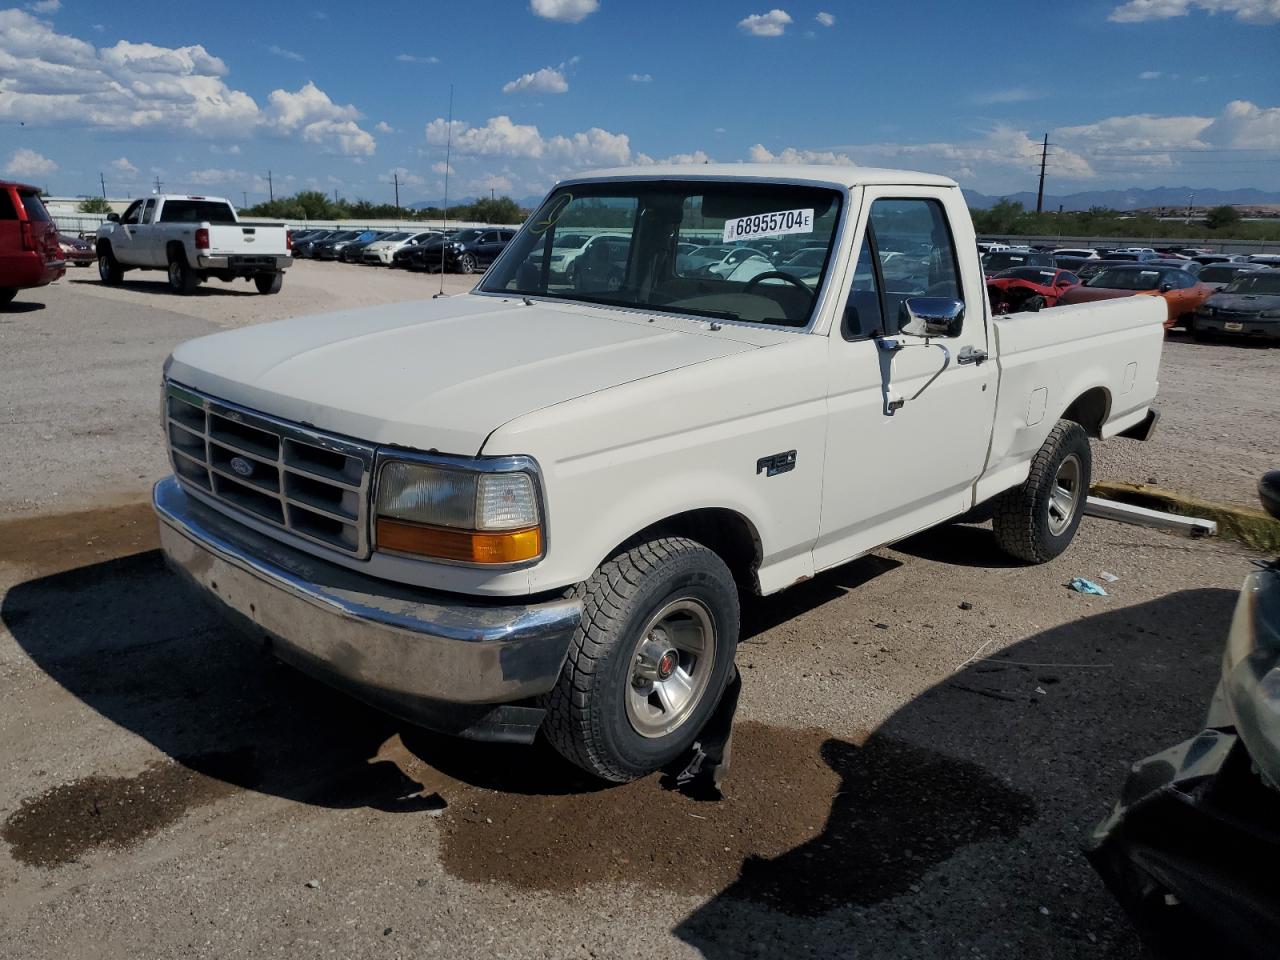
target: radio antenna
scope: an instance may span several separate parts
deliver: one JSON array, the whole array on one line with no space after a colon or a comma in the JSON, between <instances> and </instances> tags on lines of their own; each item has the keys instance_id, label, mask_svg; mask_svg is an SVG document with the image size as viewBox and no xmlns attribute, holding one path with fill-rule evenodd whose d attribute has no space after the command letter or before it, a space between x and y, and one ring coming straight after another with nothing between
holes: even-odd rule
<instances>
[{"instance_id":1,"label":"radio antenna","mask_svg":"<svg viewBox=\"0 0 1280 960\"><path fill-rule=\"evenodd\" d=\"M447 241L448 189L451 155L452 117L453 94L454 88L452 83L450 89L447 127L446 158L444 177L444 208L443 212L440 263L440 288L435 297L444 297L445 247Z\"/></svg>"}]
</instances>

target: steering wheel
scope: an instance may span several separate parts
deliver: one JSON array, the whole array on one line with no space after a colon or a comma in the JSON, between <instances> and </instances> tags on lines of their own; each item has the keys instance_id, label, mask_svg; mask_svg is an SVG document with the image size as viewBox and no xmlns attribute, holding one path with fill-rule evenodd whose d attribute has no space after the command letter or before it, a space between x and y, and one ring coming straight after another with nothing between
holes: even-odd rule
<instances>
[{"instance_id":1,"label":"steering wheel","mask_svg":"<svg viewBox=\"0 0 1280 960\"><path fill-rule=\"evenodd\" d=\"M743 289L743 293L751 293L754 287L764 280L774 278L783 280L791 284L806 294L812 299L815 294L802 281L790 274L780 271L766 271L752 278Z\"/></svg>"}]
</instances>

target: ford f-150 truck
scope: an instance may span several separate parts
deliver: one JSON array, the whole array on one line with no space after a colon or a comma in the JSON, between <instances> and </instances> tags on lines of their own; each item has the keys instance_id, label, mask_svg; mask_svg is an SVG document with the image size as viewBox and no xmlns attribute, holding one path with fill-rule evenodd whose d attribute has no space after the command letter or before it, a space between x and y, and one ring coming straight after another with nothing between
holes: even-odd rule
<instances>
[{"instance_id":1,"label":"ford f-150 truck","mask_svg":"<svg viewBox=\"0 0 1280 960\"><path fill-rule=\"evenodd\" d=\"M276 294L281 288L285 269L292 264L290 232L283 226L241 224L232 205L227 200L215 197L162 195L135 200L122 215L110 214L97 233L98 273L103 284L119 284L128 269L167 270L168 284L175 293L191 294L204 279L216 278L228 282L241 277L252 280L261 294Z\"/></svg>"},{"instance_id":2,"label":"ford f-150 truck","mask_svg":"<svg viewBox=\"0 0 1280 960\"><path fill-rule=\"evenodd\" d=\"M153 493L167 559L225 614L284 660L415 723L466 737L530 741L540 731L566 757L599 777L620 782L664 767L689 749L728 684L738 641L740 590L772 594L891 542L978 510L992 514L996 541L1018 560L1043 563L1064 551L1076 533L1091 478L1091 440L1150 433L1163 339L1164 304L1140 297L999 317L990 314L971 221L957 183L934 175L852 167L691 165L623 169L560 182L470 294L292 319L218 334L178 346L164 368L163 417L173 472ZM681 270L680 243L822 248L823 263L802 278L779 268L742 280ZM581 259L571 277L551 268L558 235L570 232L621 236L621 254Z\"/></svg>"}]
</instances>

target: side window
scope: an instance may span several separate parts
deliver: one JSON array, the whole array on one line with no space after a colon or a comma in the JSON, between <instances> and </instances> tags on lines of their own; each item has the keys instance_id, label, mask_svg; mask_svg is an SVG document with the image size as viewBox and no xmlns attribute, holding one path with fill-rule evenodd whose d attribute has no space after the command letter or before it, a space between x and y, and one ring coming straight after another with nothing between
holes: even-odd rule
<instances>
[{"instance_id":1,"label":"side window","mask_svg":"<svg viewBox=\"0 0 1280 960\"><path fill-rule=\"evenodd\" d=\"M123 224L138 224L143 201L138 200L131 205L122 216L120 222Z\"/></svg>"},{"instance_id":2,"label":"side window","mask_svg":"<svg viewBox=\"0 0 1280 960\"><path fill-rule=\"evenodd\" d=\"M8 187L0 186L0 221L14 221L18 219L17 210L12 198L12 195Z\"/></svg>"},{"instance_id":3,"label":"side window","mask_svg":"<svg viewBox=\"0 0 1280 960\"><path fill-rule=\"evenodd\" d=\"M152 223L155 210L155 200L149 198L145 204L141 219L142 224L148 224Z\"/></svg>"},{"instance_id":4,"label":"side window","mask_svg":"<svg viewBox=\"0 0 1280 960\"><path fill-rule=\"evenodd\" d=\"M844 313L842 332L845 339L852 340L870 337L883 330L882 301L871 243L872 230L868 229L856 265L853 283Z\"/></svg>"},{"instance_id":5,"label":"side window","mask_svg":"<svg viewBox=\"0 0 1280 960\"><path fill-rule=\"evenodd\" d=\"M901 303L908 298L924 296L963 300L954 244L942 204L934 199L886 199L874 200L870 213L870 223L873 229L883 279L886 332L898 332L901 322Z\"/></svg>"},{"instance_id":6,"label":"side window","mask_svg":"<svg viewBox=\"0 0 1280 960\"><path fill-rule=\"evenodd\" d=\"M497 232L491 231L486 233L480 238L480 242L485 243L494 243L500 240L499 234Z\"/></svg>"},{"instance_id":7,"label":"side window","mask_svg":"<svg viewBox=\"0 0 1280 960\"><path fill-rule=\"evenodd\" d=\"M1059 284L1070 285L1077 284L1081 282L1080 278L1074 274L1069 272L1063 272L1059 278Z\"/></svg>"},{"instance_id":8,"label":"side window","mask_svg":"<svg viewBox=\"0 0 1280 960\"><path fill-rule=\"evenodd\" d=\"M1178 285L1182 288L1191 288L1195 287L1198 281L1195 275L1189 271L1185 270L1179 270Z\"/></svg>"}]
</instances>

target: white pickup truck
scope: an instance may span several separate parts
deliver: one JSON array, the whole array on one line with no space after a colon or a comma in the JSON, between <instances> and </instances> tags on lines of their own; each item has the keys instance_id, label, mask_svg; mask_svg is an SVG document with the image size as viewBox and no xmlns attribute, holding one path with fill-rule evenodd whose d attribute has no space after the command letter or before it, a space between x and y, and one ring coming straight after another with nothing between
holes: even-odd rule
<instances>
[{"instance_id":1,"label":"white pickup truck","mask_svg":"<svg viewBox=\"0 0 1280 960\"><path fill-rule=\"evenodd\" d=\"M120 284L126 271L134 269L166 270L170 288L176 293L191 294L204 279L216 278L229 282L240 277L252 280L261 294L277 294L281 288L284 272L292 263L290 232L283 226L240 223L230 201L217 197L164 195L135 200L122 215L111 214L97 232L99 278L106 284Z\"/></svg>"},{"instance_id":2,"label":"white pickup truck","mask_svg":"<svg viewBox=\"0 0 1280 960\"><path fill-rule=\"evenodd\" d=\"M986 508L1000 546L1025 563L1049 561L1073 540L1090 483L1091 440L1150 433L1163 339L1164 304L1142 297L1001 317L990 314L969 213L956 183L934 175L849 167L691 165L616 170L559 183L470 294L292 319L205 337L179 346L164 367L164 427L174 472L152 495L168 560L221 610L280 657L407 720L466 737L530 741L539 730L568 758L599 777L621 782L661 768L688 749L726 687L739 636L739 590L771 594L915 532ZM767 249L776 264L815 247L824 253L811 272L776 269L737 280L681 268L680 244L711 242ZM558 234L603 231L622 238L567 276L550 268Z\"/></svg>"}]
</instances>

